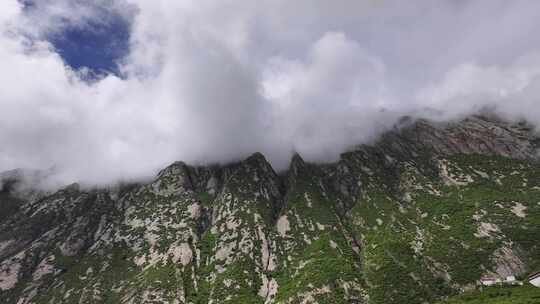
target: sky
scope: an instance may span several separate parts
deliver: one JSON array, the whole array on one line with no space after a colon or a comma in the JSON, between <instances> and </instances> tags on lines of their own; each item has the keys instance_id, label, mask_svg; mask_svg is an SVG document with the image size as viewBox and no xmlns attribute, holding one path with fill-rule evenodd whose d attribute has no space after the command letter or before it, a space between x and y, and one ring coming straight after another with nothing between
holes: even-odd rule
<instances>
[{"instance_id":1,"label":"sky","mask_svg":"<svg viewBox=\"0 0 540 304\"><path fill-rule=\"evenodd\" d=\"M404 115L443 121L459 119L487 108L510 120L525 119L536 125L540 120L540 0L442 0L438 1L360 0L258 0L188 1L144 0L1 0L0 5L0 171L21 168L50 170L53 183L79 182L95 185L148 178L169 163L179 160L192 164L226 163L244 158L255 152L262 152L277 170L285 169L295 152L312 162L330 162L355 145L371 142L394 125Z\"/></svg>"}]
</instances>

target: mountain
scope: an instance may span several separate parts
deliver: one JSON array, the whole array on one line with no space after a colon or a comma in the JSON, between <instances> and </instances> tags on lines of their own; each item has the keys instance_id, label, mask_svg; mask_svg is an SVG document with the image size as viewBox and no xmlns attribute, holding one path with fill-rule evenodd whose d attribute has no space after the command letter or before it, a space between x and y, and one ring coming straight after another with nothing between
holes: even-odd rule
<instances>
[{"instance_id":1,"label":"mountain","mask_svg":"<svg viewBox=\"0 0 540 304\"><path fill-rule=\"evenodd\" d=\"M511 275L522 278L540 269L540 169L537 162L540 139L528 123L510 123L489 115L471 117L452 123L406 120L372 144L357 146L332 164L312 164L295 155L287 172L277 174L262 154L257 153L240 162L224 166L193 167L179 161L164 169L150 183L123 185L99 189L85 189L73 184L51 194L34 190L18 191L16 176L3 183L0 199L0 303L382 303L432 303L476 288L483 276L506 278Z\"/></svg>"}]
</instances>

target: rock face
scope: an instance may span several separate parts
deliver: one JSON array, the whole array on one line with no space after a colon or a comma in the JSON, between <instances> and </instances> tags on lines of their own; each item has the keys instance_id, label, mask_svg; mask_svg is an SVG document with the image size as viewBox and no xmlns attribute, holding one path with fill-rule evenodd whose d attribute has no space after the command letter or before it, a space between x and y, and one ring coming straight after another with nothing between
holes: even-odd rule
<instances>
[{"instance_id":1,"label":"rock face","mask_svg":"<svg viewBox=\"0 0 540 304\"><path fill-rule=\"evenodd\" d=\"M375 144L355 147L334 164L318 165L304 162L299 155L294 156L287 172L277 174L260 153L240 162L225 166L194 167L178 162L164 169L150 183L118 186L110 189L83 189L74 184L54 193L42 193L30 190L22 193L15 187L17 176L2 176L0 230L0 303L386 303L426 303L471 288L484 276L523 276L540 268L540 171L536 162L538 139L529 125L507 123L491 117L474 116L453 124L436 124L426 121L413 122L386 134Z\"/></svg>"}]
</instances>

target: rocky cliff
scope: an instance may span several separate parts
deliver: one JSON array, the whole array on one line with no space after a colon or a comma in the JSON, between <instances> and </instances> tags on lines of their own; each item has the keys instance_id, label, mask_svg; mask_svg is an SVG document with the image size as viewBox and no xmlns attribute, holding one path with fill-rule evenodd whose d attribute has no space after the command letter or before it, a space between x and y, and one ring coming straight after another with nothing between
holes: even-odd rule
<instances>
[{"instance_id":1,"label":"rocky cliff","mask_svg":"<svg viewBox=\"0 0 540 304\"><path fill-rule=\"evenodd\" d=\"M304 162L299 155L294 156L288 172L276 173L261 154L255 154L243 161L225 166L194 167L178 162L164 169L150 183L115 186L108 189L81 189L76 183L54 193L46 193L30 189L21 192L17 174L4 174L0 202L0 303L389 303L429 303L474 287L483 276L522 276L540 268L540 169L537 163L537 152L540 142L532 127L524 123L508 123L493 117L475 116L456 123L439 123L404 120L402 126L387 133L375 143L357 147L342 155L338 162L324 165Z\"/></svg>"}]
</instances>

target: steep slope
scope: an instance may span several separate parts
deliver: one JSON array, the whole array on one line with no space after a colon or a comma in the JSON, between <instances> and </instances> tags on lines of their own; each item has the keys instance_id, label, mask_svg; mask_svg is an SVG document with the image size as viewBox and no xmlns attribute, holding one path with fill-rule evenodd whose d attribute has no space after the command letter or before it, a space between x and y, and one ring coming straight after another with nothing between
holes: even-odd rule
<instances>
[{"instance_id":1,"label":"steep slope","mask_svg":"<svg viewBox=\"0 0 540 304\"><path fill-rule=\"evenodd\" d=\"M55 193L16 194L11 186L17 179L7 180L0 193L0 203L5 211L0 218L0 299L2 303L414 303L435 302L440 299L475 287L482 276L525 275L540 268L540 172L537 162L538 139L528 124L511 124L492 117L474 116L457 123L439 124L426 121L404 121L403 126L385 134L377 143L357 147L332 164L318 165L304 162L299 155L294 155L289 171L277 174L260 153L240 162L225 166L194 167L178 162L166 168L151 182L104 189L85 189L72 185Z\"/></svg>"},{"instance_id":2,"label":"steep slope","mask_svg":"<svg viewBox=\"0 0 540 304\"><path fill-rule=\"evenodd\" d=\"M527 126L508 126L495 121L475 117L442 130L422 122L405 131L401 139L394 133L378 146L344 155L342 163L354 172L363 172L358 180L362 185L362 196L348 213L351 224L365 246L362 252L370 300L376 303L402 303L431 302L442 295L470 288L485 274L495 274L503 278L509 275L522 275L538 266L540 231L539 179L540 173L536 164L529 161L536 157L533 137Z\"/></svg>"},{"instance_id":3,"label":"steep slope","mask_svg":"<svg viewBox=\"0 0 540 304\"><path fill-rule=\"evenodd\" d=\"M333 190L328 188L325 180L326 176L323 170L317 166L305 163L297 154L293 159L287 178L287 190L283 207L276 224L278 234L277 243L281 244L276 277L278 289L276 302L304 303L318 301L322 303L349 303L362 302L365 296L362 286L361 267L359 252L354 250L355 246L354 241L342 223L337 211L336 196Z\"/></svg>"}]
</instances>

